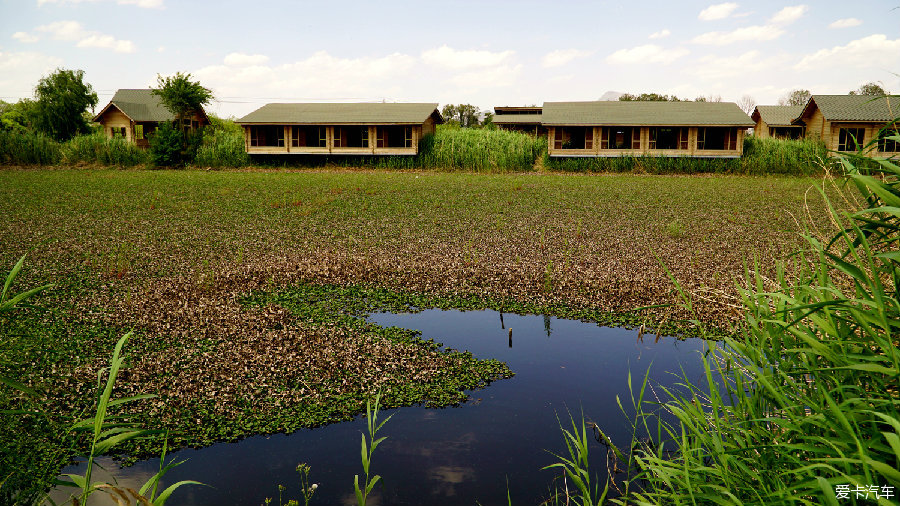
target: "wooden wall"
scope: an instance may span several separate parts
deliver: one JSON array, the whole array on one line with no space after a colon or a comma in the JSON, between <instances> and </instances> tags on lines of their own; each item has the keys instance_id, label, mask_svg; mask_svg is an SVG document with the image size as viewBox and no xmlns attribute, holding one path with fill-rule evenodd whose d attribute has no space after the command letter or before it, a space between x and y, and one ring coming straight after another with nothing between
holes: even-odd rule
<instances>
[{"instance_id":1,"label":"wooden wall","mask_svg":"<svg viewBox=\"0 0 900 506\"><path fill-rule=\"evenodd\" d=\"M285 146L251 146L250 125L243 125L246 151L250 154L297 154L352 155L414 155L418 153L418 145L424 134L423 132L434 131L435 127L433 119L429 118L423 125L382 125L386 126L412 126L412 147L377 147L377 126L369 125L368 129L369 147L335 147L335 126L325 126L327 141L325 147L312 147L308 146L296 147L292 146L292 125L282 125L284 132ZM361 126L365 125L341 125L345 126Z\"/></svg>"},{"instance_id":2,"label":"wooden wall","mask_svg":"<svg viewBox=\"0 0 900 506\"><path fill-rule=\"evenodd\" d=\"M554 149L554 142L556 131L559 127L549 126L548 131L548 150L550 156L582 156L605 157L632 156L675 156L732 158L742 156L745 128L737 128L736 150L697 150L698 129L703 127L681 127L688 128L688 149L664 150L650 149L650 126L640 126L640 149L623 150L601 149L601 134L602 126L593 126L593 140L591 149Z\"/></svg>"},{"instance_id":3,"label":"wooden wall","mask_svg":"<svg viewBox=\"0 0 900 506\"><path fill-rule=\"evenodd\" d=\"M133 124L128 117L116 108L110 108L101 116L99 123L101 124L104 133L108 138L112 138L112 128L125 128L126 138L129 142L133 142Z\"/></svg>"}]
</instances>

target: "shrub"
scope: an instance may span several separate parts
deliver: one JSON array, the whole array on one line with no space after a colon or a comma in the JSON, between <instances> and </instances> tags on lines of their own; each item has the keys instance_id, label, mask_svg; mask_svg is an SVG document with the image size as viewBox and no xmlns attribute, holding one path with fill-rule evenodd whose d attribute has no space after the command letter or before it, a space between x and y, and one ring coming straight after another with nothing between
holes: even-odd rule
<instances>
[{"instance_id":1,"label":"shrub","mask_svg":"<svg viewBox=\"0 0 900 506\"><path fill-rule=\"evenodd\" d=\"M184 162L185 136L183 132L177 129L169 123L162 123L157 131L150 139L150 158L153 164L158 167L175 167L182 166Z\"/></svg>"}]
</instances>

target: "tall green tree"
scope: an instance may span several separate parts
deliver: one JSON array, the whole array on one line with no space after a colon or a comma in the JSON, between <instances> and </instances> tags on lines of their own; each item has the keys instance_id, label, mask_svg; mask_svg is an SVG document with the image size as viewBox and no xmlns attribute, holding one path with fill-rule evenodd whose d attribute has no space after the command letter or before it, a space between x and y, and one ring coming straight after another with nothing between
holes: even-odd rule
<instances>
[{"instance_id":1,"label":"tall green tree","mask_svg":"<svg viewBox=\"0 0 900 506\"><path fill-rule=\"evenodd\" d=\"M778 105L787 106L797 106L806 104L811 96L811 91L804 89L794 89L778 99Z\"/></svg>"},{"instance_id":2,"label":"tall green tree","mask_svg":"<svg viewBox=\"0 0 900 506\"><path fill-rule=\"evenodd\" d=\"M15 103L10 103L0 100L0 130L24 131L32 128L35 114L35 101L28 99L22 99Z\"/></svg>"},{"instance_id":3,"label":"tall green tree","mask_svg":"<svg viewBox=\"0 0 900 506\"><path fill-rule=\"evenodd\" d=\"M463 127L475 127L479 125L479 120L478 118L480 111L478 107L470 104L460 104L456 105L448 104L442 108L441 113L447 123L457 123Z\"/></svg>"},{"instance_id":4,"label":"tall green tree","mask_svg":"<svg viewBox=\"0 0 900 506\"><path fill-rule=\"evenodd\" d=\"M164 106L174 115L179 124L184 117L200 109L211 102L214 97L211 90L203 86L197 81L191 81L191 74L183 74L177 71L174 76L164 77L158 74L157 82L158 87L150 92L159 97Z\"/></svg>"},{"instance_id":5,"label":"tall green tree","mask_svg":"<svg viewBox=\"0 0 900 506\"><path fill-rule=\"evenodd\" d=\"M91 85L84 82L84 72L80 70L57 69L48 76L41 79L35 89L35 100L33 112L33 124L36 129L59 141L65 141L81 133L88 133L90 129L88 122L85 118L84 113L88 108L92 109L98 104L98 97Z\"/></svg>"},{"instance_id":6,"label":"tall green tree","mask_svg":"<svg viewBox=\"0 0 900 506\"><path fill-rule=\"evenodd\" d=\"M620 101L672 101L674 102L683 101L674 95L670 95L654 93L646 93L636 94L624 93L617 99Z\"/></svg>"},{"instance_id":7,"label":"tall green tree","mask_svg":"<svg viewBox=\"0 0 900 506\"><path fill-rule=\"evenodd\" d=\"M874 82L869 82L862 85L856 90L850 91L848 95L880 96L884 96L889 93L879 84Z\"/></svg>"}]
</instances>

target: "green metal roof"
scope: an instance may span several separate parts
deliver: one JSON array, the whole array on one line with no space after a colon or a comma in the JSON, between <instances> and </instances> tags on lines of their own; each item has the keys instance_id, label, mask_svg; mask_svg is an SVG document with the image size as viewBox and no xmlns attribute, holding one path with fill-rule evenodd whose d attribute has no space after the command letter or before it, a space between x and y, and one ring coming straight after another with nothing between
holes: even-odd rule
<instances>
[{"instance_id":1,"label":"green metal roof","mask_svg":"<svg viewBox=\"0 0 900 506\"><path fill-rule=\"evenodd\" d=\"M658 102L626 101L593 101L589 102L545 102L543 106L543 125L647 125L680 126L705 125L751 127L756 124L734 103L720 102Z\"/></svg>"},{"instance_id":2,"label":"green metal roof","mask_svg":"<svg viewBox=\"0 0 900 506\"><path fill-rule=\"evenodd\" d=\"M269 103L235 121L241 124L390 124L423 124L430 116L434 116L437 123L443 122L437 107L438 103Z\"/></svg>"},{"instance_id":3,"label":"green metal roof","mask_svg":"<svg viewBox=\"0 0 900 506\"><path fill-rule=\"evenodd\" d=\"M492 119L492 122L496 124L541 124L543 115L541 114L495 114Z\"/></svg>"},{"instance_id":4,"label":"green metal roof","mask_svg":"<svg viewBox=\"0 0 900 506\"><path fill-rule=\"evenodd\" d=\"M167 109L162 104L158 96L151 93L151 89L118 89L108 105L93 119L98 122L100 116L111 106L115 106L133 121L138 122L155 122L170 121L174 120L174 115Z\"/></svg>"},{"instance_id":5,"label":"green metal roof","mask_svg":"<svg viewBox=\"0 0 900 506\"><path fill-rule=\"evenodd\" d=\"M900 98L896 97L889 98L860 95L812 95L802 112L796 119L809 113L813 104L821 111L827 121L832 121L888 122L900 117Z\"/></svg>"},{"instance_id":6,"label":"green metal roof","mask_svg":"<svg viewBox=\"0 0 900 506\"><path fill-rule=\"evenodd\" d=\"M752 116L753 120L759 116L768 126L791 126L793 120L799 117L803 111L805 106L779 106L757 106Z\"/></svg>"}]
</instances>

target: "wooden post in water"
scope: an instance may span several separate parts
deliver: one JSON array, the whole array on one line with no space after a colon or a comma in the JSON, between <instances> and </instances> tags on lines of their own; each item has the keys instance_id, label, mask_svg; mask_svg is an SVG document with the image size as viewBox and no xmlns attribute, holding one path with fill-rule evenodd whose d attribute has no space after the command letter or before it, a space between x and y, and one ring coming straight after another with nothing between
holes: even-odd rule
<instances>
[{"instance_id":1,"label":"wooden post in water","mask_svg":"<svg viewBox=\"0 0 900 506\"><path fill-rule=\"evenodd\" d=\"M508 330L509 348L512 348L512 328L509 328Z\"/></svg>"}]
</instances>

